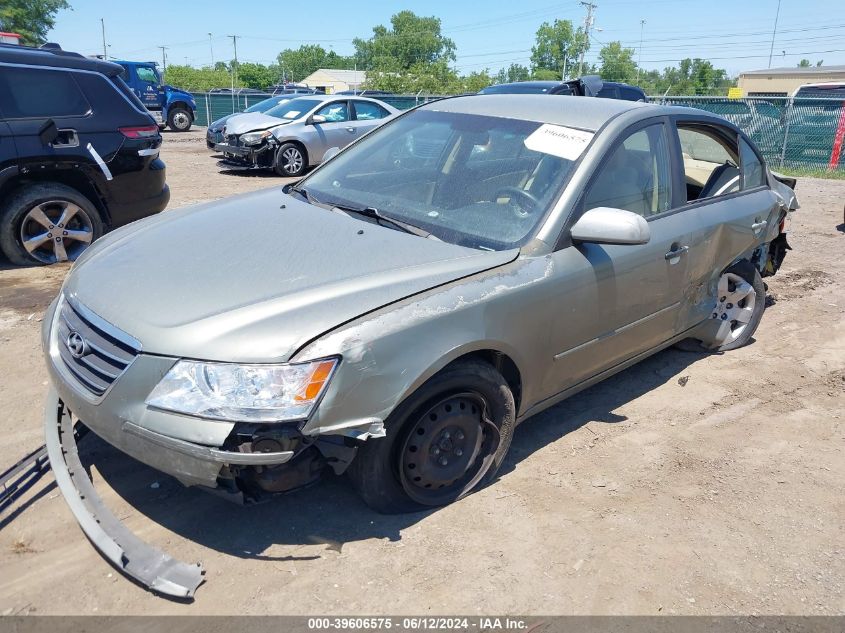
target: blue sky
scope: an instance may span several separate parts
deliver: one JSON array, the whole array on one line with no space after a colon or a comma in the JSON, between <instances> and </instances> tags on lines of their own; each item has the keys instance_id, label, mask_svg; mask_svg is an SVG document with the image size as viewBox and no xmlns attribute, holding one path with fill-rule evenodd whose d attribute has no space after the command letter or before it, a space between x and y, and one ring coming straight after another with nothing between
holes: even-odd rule
<instances>
[{"instance_id":1,"label":"blue sky","mask_svg":"<svg viewBox=\"0 0 845 633\"><path fill-rule=\"evenodd\" d=\"M102 53L101 18L105 21L110 56L134 60L161 59L160 45L168 46L168 62L209 65L213 51L215 60L232 58L232 41L226 35L238 34L238 59L270 64L281 49L315 42L342 54L351 54L353 37L369 37L375 24L389 24L390 15L404 9L441 18L444 32L457 43L457 70L463 73L489 68L492 73L512 62L527 64L536 29L542 22L561 18L583 23L584 9L576 0L554 3L544 0L464 2L439 0L395 2L383 0L302 2L260 2L252 0L161 1L149 0L142 2L71 0L72 10L60 12L50 38L66 48L87 54ZM661 69L685 57L706 57L735 76L739 71L767 67L778 0L592 0L596 3L594 41L587 59L595 59L601 44L618 39L635 50L640 46L641 20L645 20L641 56L643 67ZM782 0L772 66L795 66L802 57L828 64L845 64L845 0Z\"/></svg>"}]
</instances>

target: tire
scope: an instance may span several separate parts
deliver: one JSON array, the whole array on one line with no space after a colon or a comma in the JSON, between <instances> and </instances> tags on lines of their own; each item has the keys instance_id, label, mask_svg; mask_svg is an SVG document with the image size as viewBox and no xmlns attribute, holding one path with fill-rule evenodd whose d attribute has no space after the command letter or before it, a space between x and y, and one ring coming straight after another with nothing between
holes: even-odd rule
<instances>
[{"instance_id":1,"label":"tire","mask_svg":"<svg viewBox=\"0 0 845 633\"><path fill-rule=\"evenodd\" d=\"M55 263L59 261L74 261L86 247L104 233L104 225L99 212L92 202L75 189L59 183L44 183L26 186L13 192L0 208L0 248L11 263L24 266ZM70 214L68 223L60 222L63 218Z\"/></svg>"},{"instance_id":2,"label":"tire","mask_svg":"<svg viewBox=\"0 0 845 633\"><path fill-rule=\"evenodd\" d=\"M722 352L733 350L747 345L751 340L762 318L765 308L766 289L759 272L755 266L747 261L742 261L727 269L720 278L713 315L714 319L731 323L731 335L726 339L718 335L708 346L711 350ZM750 286L747 295L734 305L731 298L742 294L740 285L736 283L739 279ZM750 310L747 315L747 321L734 321L731 317L737 315L737 308L739 312ZM729 280L727 293L721 284L724 279Z\"/></svg>"},{"instance_id":3,"label":"tire","mask_svg":"<svg viewBox=\"0 0 845 633\"><path fill-rule=\"evenodd\" d=\"M386 421L386 437L364 440L347 472L354 486L368 506L379 512L389 514L411 512L448 504L490 483L500 468L510 446L515 423L515 407L513 395L502 375L486 362L468 361L452 364L433 377L399 405ZM438 481L447 481L457 475L451 483L441 485ZM454 460L450 467L447 458Z\"/></svg>"},{"instance_id":4,"label":"tire","mask_svg":"<svg viewBox=\"0 0 845 633\"><path fill-rule=\"evenodd\" d=\"M299 177L307 170L308 163L306 154L302 147L294 143L285 143L277 150L273 164L274 170L278 175L286 177Z\"/></svg>"},{"instance_id":5,"label":"tire","mask_svg":"<svg viewBox=\"0 0 845 633\"><path fill-rule=\"evenodd\" d=\"M170 129L175 132L185 132L190 130L193 120L191 113L187 110L183 108L173 108L168 113L167 124Z\"/></svg>"}]
</instances>

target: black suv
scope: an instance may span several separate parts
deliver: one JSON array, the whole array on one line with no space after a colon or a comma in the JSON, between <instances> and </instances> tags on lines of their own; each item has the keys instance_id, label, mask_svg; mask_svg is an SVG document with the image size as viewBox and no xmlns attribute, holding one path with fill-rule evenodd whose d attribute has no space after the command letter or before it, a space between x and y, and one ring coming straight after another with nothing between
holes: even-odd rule
<instances>
[{"instance_id":1,"label":"black suv","mask_svg":"<svg viewBox=\"0 0 845 633\"><path fill-rule=\"evenodd\" d=\"M170 195L165 179L165 164L158 158L162 140L157 125L136 96L119 76L122 70L119 65L52 48L39 49L13 45L0 45L0 249L12 263L23 265L73 260L94 240L109 230L165 209Z\"/></svg>"},{"instance_id":2,"label":"black suv","mask_svg":"<svg viewBox=\"0 0 845 633\"><path fill-rule=\"evenodd\" d=\"M647 101L647 97L642 89L636 86L622 83L605 81L595 75L588 75L578 79L567 81L526 81L503 84L495 84L482 89L478 94L545 94L583 96L592 96L596 97L635 101Z\"/></svg>"}]
</instances>

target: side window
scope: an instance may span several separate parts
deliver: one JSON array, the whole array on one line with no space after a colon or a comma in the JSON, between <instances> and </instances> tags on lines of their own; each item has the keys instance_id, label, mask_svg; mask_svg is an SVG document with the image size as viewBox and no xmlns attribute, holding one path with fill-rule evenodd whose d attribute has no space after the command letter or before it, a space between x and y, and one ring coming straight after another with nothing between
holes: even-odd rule
<instances>
[{"instance_id":1,"label":"side window","mask_svg":"<svg viewBox=\"0 0 845 633\"><path fill-rule=\"evenodd\" d=\"M692 127L679 126L678 130L683 160L687 199L688 202L734 193L740 190L740 180L739 159L736 142L731 142L710 126Z\"/></svg>"},{"instance_id":2,"label":"side window","mask_svg":"<svg viewBox=\"0 0 845 633\"><path fill-rule=\"evenodd\" d=\"M345 101L331 103L318 110L314 115L320 115L325 117L327 123L347 121L349 117L348 112L348 103Z\"/></svg>"},{"instance_id":3,"label":"side window","mask_svg":"<svg viewBox=\"0 0 845 633\"><path fill-rule=\"evenodd\" d=\"M156 74L151 68L147 67L142 67L138 66L135 70L139 80L145 82L154 84L158 84L158 79Z\"/></svg>"},{"instance_id":4,"label":"side window","mask_svg":"<svg viewBox=\"0 0 845 633\"><path fill-rule=\"evenodd\" d=\"M765 170L762 163L750 145L744 139L740 139L740 152L742 176L742 189L746 190L766 184Z\"/></svg>"},{"instance_id":5,"label":"side window","mask_svg":"<svg viewBox=\"0 0 845 633\"><path fill-rule=\"evenodd\" d=\"M585 197L584 210L600 207L609 207L627 210L646 217L664 212L671 208L671 164L666 131L664 124L655 124L635 132L613 151L591 183Z\"/></svg>"},{"instance_id":6,"label":"side window","mask_svg":"<svg viewBox=\"0 0 845 633\"><path fill-rule=\"evenodd\" d=\"M386 110L377 104L363 101L354 101L356 120L375 120L384 118L389 114Z\"/></svg>"},{"instance_id":7,"label":"side window","mask_svg":"<svg viewBox=\"0 0 845 633\"><path fill-rule=\"evenodd\" d=\"M2 68L0 72L0 107L7 119L79 116L86 114L91 109L74 78L72 72L24 68Z\"/></svg>"}]
</instances>

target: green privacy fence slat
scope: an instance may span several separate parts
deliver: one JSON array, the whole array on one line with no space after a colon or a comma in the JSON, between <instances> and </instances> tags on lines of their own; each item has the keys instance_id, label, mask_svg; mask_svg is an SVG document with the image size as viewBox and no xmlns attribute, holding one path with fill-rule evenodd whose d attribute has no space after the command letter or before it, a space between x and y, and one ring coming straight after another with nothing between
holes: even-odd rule
<instances>
[{"instance_id":1,"label":"green privacy fence slat","mask_svg":"<svg viewBox=\"0 0 845 633\"><path fill-rule=\"evenodd\" d=\"M670 97L650 97L650 102L693 107L719 115L743 130L756 144L771 167L814 170L823 169L845 170L845 107L845 102L837 99L768 97L758 98L730 99L723 97L674 96ZM272 95L265 94L193 93L197 104L196 125L206 126L208 122L245 109ZM440 96L395 95L376 97L402 111Z\"/></svg>"},{"instance_id":2,"label":"green privacy fence slat","mask_svg":"<svg viewBox=\"0 0 845 633\"><path fill-rule=\"evenodd\" d=\"M679 96L662 98L649 98L653 102L692 107L711 112L728 120L744 131L757 145L771 167L809 170L830 169L845 170L845 150L842 146L845 135L845 101L837 99L768 97L736 99Z\"/></svg>"},{"instance_id":3,"label":"green privacy fence slat","mask_svg":"<svg viewBox=\"0 0 845 633\"><path fill-rule=\"evenodd\" d=\"M197 106L195 124L199 126L207 126L209 122L231 114L235 112L239 112L271 96L270 94L193 93ZM440 97L433 96L395 95L393 96L377 97L382 101L400 110L404 110Z\"/></svg>"}]
</instances>

